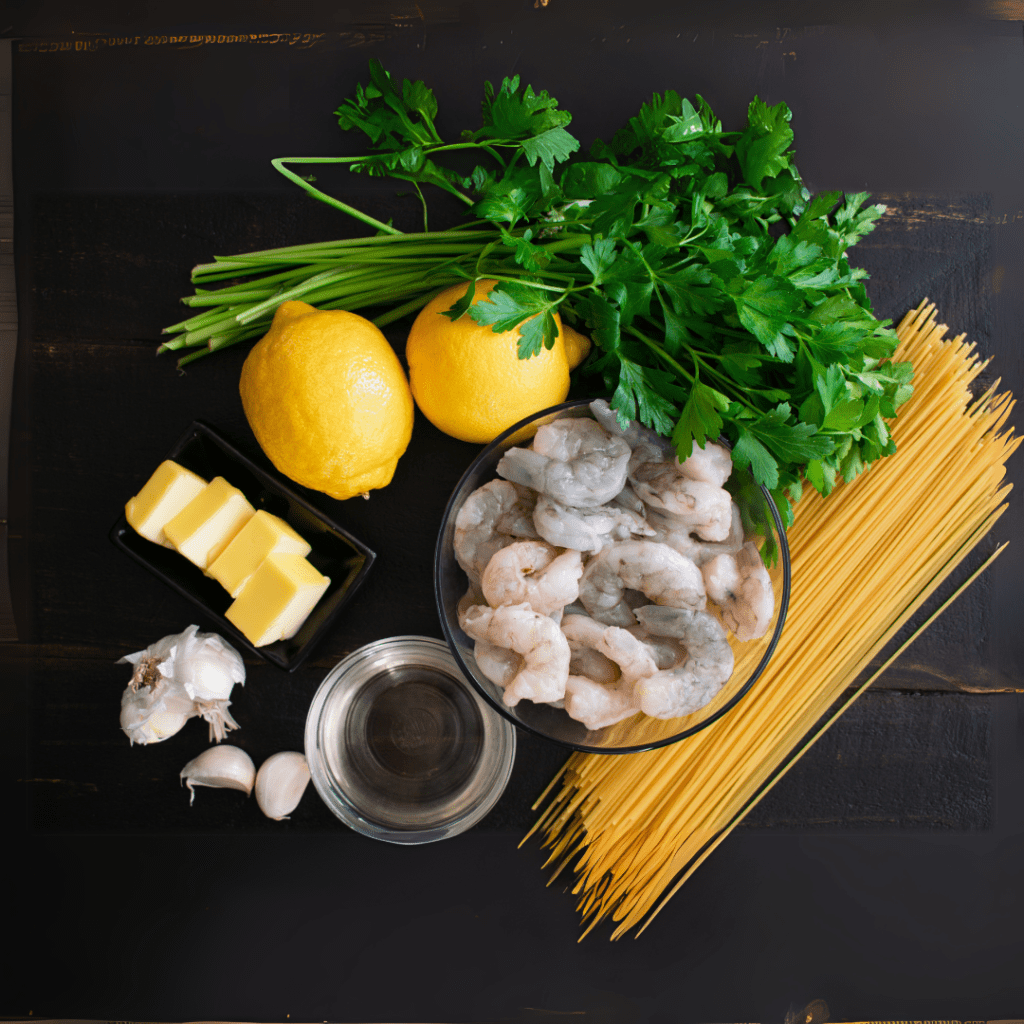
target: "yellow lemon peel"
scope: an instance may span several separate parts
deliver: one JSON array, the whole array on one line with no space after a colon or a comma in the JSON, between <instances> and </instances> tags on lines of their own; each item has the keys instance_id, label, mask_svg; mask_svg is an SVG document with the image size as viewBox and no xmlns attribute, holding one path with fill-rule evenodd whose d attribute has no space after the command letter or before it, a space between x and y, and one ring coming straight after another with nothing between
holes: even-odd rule
<instances>
[{"instance_id":1,"label":"yellow lemon peel","mask_svg":"<svg viewBox=\"0 0 1024 1024\"><path fill-rule=\"evenodd\" d=\"M244 411L259 444L276 468L293 481L341 500L388 485L411 437L414 412L413 400L402 366L386 338L374 324L357 314L339 310L321 311L299 300L280 304L267 334L253 347L243 366L239 385Z\"/></svg>"},{"instance_id":2,"label":"yellow lemon peel","mask_svg":"<svg viewBox=\"0 0 1024 1024\"><path fill-rule=\"evenodd\" d=\"M453 322L443 315L466 291L461 283L440 293L421 310L410 330L406 350L411 389L418 407L436 428L459 439L476 443L487 443L514 423L543 409L564 401L568 393L570 364L565 337L567 330L556 313L555 318L559 331L554 347L522 361L518 357L519 328L500 334L476 323L467 313ZM485 300L497 281L480 279L475 286L473 304ZM573 340L571 349L578 362L584 357L590 342L578 335L584 344Z\"/></svg>"}]
</instances>

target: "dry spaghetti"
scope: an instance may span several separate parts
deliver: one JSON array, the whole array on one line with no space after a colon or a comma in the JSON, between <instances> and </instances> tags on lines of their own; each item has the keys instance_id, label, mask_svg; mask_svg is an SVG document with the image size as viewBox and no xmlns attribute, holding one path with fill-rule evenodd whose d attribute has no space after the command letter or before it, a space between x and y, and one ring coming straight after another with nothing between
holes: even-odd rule
<instances>
[{"instance_id":1,"label":"dry spaghetti","mask_svg":"<svg viewBox=\"0 0 1024 1024\"><path fill-rule=\"evenodd\" d=\"M612 939L650 919L763 795L866 686L867 682L801 747L811 729L982 538L1005 509L1004 464L1019 442L1004 425L1014 403L1010 393L996 394L998 383L975 399L969 387L985 366L962 336L946 340L947 327L936 323L934 306L925 302L900 323L897 359L913 362L915 392L891 427L898 453L877 463L854 484L840 486L827 500L808 487L798 504L789 538L792 562L792 590L787 624L773 659L750 693L727 715L685 741L650 752L621 756L575 754L538 802L561 783L533 830L542 830L557 873L572 864L585 932L608 917L617 923ZM671 734L674 722L659 726Z\"/></svg>"}]
</instances>

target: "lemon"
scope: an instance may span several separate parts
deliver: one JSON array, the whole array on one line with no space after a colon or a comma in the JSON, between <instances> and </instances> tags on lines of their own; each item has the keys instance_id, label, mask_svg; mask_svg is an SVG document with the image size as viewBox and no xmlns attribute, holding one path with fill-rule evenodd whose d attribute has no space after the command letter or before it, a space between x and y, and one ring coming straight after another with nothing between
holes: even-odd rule
<instances>
[{"instance_id":1,"label":"lemon","mask_svg":"<svg viewBox=\"0 0 1024 1024\"><path fill-rule=\"evenodd\" d=\"M562 329L567 358L570 371L576 368L586 357L590 353L591 343L590 339L578 332L569 325L563 323Z\"/></svg>"},{"instance_id":2,"label":"lemon","mask_svg":"<svg viewBox=\"0 0 1024 1024\"><path fill-rule=\"evenodd\" d=\"M564 326L556 313L559 334L553 348L524 360L518 359L519 328L500 334L476 323L467 313L453 322L443 315L466 291L461 283L439 294L421 310L410 330L406 350L412 394L424 415L441 431L465 441L484 444L521 419L565 400L568 393L570 362L567 355ZM487 301L495 280L478 280L475 286L473 302ZM573 354L581 360L590 342L576 334L582 343L573 342Z\"/></svg>"},{"instance_id":3,"label":"lemon","mask_svg":"<svg viewBox=\"0 0 1024 1024\"><path fill-rule=\"evenodd\" d=\"M239 385L244 411L259 444L276 468L293 481L341 500L388 485L412 435L414 402L401 364L382 332L367 319L344 310L320 311L301 301L281 303L266 335L253 347L243 366Z\"/></svg>"}]
</instances>

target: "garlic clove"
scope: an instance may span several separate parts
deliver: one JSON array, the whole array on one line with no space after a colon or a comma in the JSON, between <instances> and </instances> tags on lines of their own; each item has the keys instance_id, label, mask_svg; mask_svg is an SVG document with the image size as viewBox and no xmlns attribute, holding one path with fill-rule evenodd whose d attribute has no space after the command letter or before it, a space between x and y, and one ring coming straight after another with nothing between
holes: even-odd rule
<instances>
[{"instance_id":1,"label":"garlic clove","mask_svg":"<svg viewBox=\"0 0 1024 1024\"><path fill-rule=\"evenodd\" d=\"M174 658L173 672L191 698L198 701L212 701L227 700L236 682L244 685L246 673L243 660L237 651L217 634L198 632L198 626L192 625L180 635Z\"/></svg>"},{"instance_id":2,"label":"garlic clove","mask_svg":"<svg viewBox=\"0 0 1024 1024\"><path fill-rule=\"evenodd\" d=\"M223 744L208 749L185 765L180 774L180 779L184 781L191 793L190 807L194 801L194 786L198 785L219 788L230 788L240 790L249 795L252 791L256 776L255 766L249 755L244 751L232 745Z\"/></svg>"},{"instance_id":3,"label":"garlic clove","mask_svg":"<svg viewBox=\"0 0 1024 1024\"><path fill-rule=\"evenodd\" d=\"M137 709L125 706L121 714L121 726L133 745L137 743L144 745L161 741L177 733L192 715L171 711L163 711L148 715L140 715Z\"/></svg>"},{"instance_id":4,"label":"garlic clove","mask_svg":"<svg viewBox=\"0 0 1024 1024\"><path fill-rule=\"evenodd\" d=\"M262 764L256 777L255 787L257 803L264 814L274 820L285 820L298 805L310 779L310 772L304 754L287 750L273 755Z\"/></svg>"},{"instance_id":5,"label":"garlic clove","mask_svg":"<svg viewBox=\"0 0 1024 1024\"><path fill-rule=\"evenodd\" d=\"M130 683L123 693L121 701L120 725L132 744L145 744L159 742L177 733L188 719L199 713L195 704L175 681L158 674L140 686Z\"/></svg>"}]
</instances>

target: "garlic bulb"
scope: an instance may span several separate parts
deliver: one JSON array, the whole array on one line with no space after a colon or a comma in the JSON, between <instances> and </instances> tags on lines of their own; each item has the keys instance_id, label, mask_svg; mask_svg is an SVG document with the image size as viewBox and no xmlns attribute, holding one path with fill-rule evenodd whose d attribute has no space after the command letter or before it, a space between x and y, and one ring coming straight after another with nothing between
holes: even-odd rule
<instances>
[{"instance_id":1,"label":"garlic bulb","mask_svg":"<svg viewBox=\"0 0 1024 1024\"><path fill-rule=\"evenodd\" d=\"M298 805L310 779L310 772L304 755L289 751L274 754L262 764L256 777L255 787L257 803L265 815L274 820L285 820Z\"/></svg>"},{"instance_id":2,"label":"garlic bulb","mask_svg":"<svg viewBox=\"0 0 1024 1024\"><path fill-rule=\"evenodd\" d=\"M220 742L230 730L239 728L227 709L230 703L228 698L234 685L246 681L244 664L238 652L217 635L199 633L195 624L179 634L166 636L144 650L126 656L117 663L131 663L136 671L122 697L121 726L133 744L159 742L180 730L190 717L201 716L208 722L210 741Z\"/></svg>"},{"instance_id":3,"label":"garlic bulb","mask_svg":"<svg viewBox=\"0 0 1024 1024\"><path fill-rule=\"evenodd\" d=\"M190 807L194 801L194 786L198 785L219 788L230 788L244 791L247 796L251 793L256 777L255 765L247 753L236 746L225 744L211 747L185 765L180 774L180 779L184 781L191 793Z\"/></svg>"}]
</instances>

